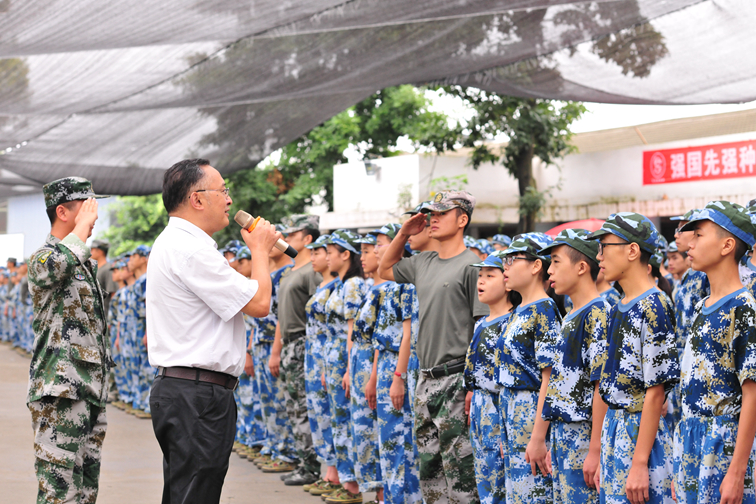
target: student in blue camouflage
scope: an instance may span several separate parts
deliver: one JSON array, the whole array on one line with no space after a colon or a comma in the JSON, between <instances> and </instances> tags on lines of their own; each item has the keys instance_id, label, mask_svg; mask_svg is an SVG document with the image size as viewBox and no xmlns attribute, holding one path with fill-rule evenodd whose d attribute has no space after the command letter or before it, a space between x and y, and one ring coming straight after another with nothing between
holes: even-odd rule
<instances>
[{"instance_id":1,"label":"student in blue camouflage","mask_svg":"<svg viewBox=\"0 0 756 504\"><path fill-rule=\"evenodd\" d=\"M373 347L373 333L383 299L386 295L385 282L381 277L376 278L378 263L375 253L375 236L368 235L357 240L360 251L360 260L364 276L373 281L372 285L366 284L366 295L355 319L352 335L352 342L349 358L351 435L352 439L352 459L356 478L360 492L376 491L376 500L383 501L383 487L378 446L378 426L376 396L378 352Z\"/></svg>"},{"instance_id":2,"label":"student in blue camouflage","mask_svg":"<svg viewBox=\"0 0 756 504\"><path fill-rule=\"evenodd\" d=\"M132 276L133 280L125 289L123 297L123 320L120 328L119 337L122 349L128 395L129 400L126 405L125 410L130 413L134 412L133 404L137 399L135 379L138 375L136 342L135 338L136 324L135 296L134 287L136 280L134 273L129 267L129 262L131 251L124 256L127 268Z\"/></svg>"},{"instance_id":3,"label":"student in blue camouflage","mask_svg":"<svg viewBox=\"0 0 756 504\"><path fill-rule=\"evenodd\" d=\"M607 408L598 391L598 381L591 381L591 374L600 364L604 354L609 304L599 295L595 282L599 271L597 242L586 240L588 232L581 229L567 229L559 233L552 244L540 252L550 254L549 281L556 294L571 296L573 307L562 323L562 330L556 342L555 358L543 410L543 418L550 421L551 456L554 503L598 503L599 495L595 487L594 477L599 468L601 440L601 429Z\"/></svg>"},{"instance_id":4,"label":"student in blue camouflage","mask_svg":"<svg viewBox=\"0 0 756 504\"><path fill-rule=\"evenodd\" d=\"M340 488L340 482L336 465L336 455L334 450L331 423L331 411L327 392L325 386L325 360L324 351L328 334L328 328L326 324L325 304L341 279L334 275L328 269L326 241L331 237L327 233L305 247L311 250L311 259L313 270L321 275L323 279L316 291L306 305L307 324L306 329L305 359L306 393L309 423L311 428L313 444L319 461L327 467L325 475L312 485L304 485L302 489L316 496L331 493Z\"/></svg>"},{"instance_id":5,"label":"student in blue camouflage","mask_svg":"<svg viewBox=\"0 0 756 504\"><path fill-rule=\"evenodd\" d=\"M7 301L9 281L8 271L4 268L0 268L0 341L6 342L9 341L7 327L7 313L5 308Z\"/></svg>"},{"instance_id":6,"label":"student in blue camouflage","mask_svg":"<svg viewBox=\"0 0 756 504\"><path fill-rule=\"evenodd\" d=\"M502 234L496 234L491 238L492 245L495 251L501 251L506 249L511 244L512 240L509 236Z\"/></svg>"},{"instance_id":7,"label":"student in blue camouflage","mask_svg":"<svg viewBox=\"0 0 756 504\"><path fill-rule=\"evenodd\" d=\"M678 250L676 241L672 241L669 245L666 252L667 262L667 269L672 275L672 280L673 292L672 297L674 302L677 289L678 289L683 274L688 268L686 255Z\"/></svg>"},{"instance_id":8,"label":"student in blue camouflage","mask_svg":"<svg viewBox=\"0 0 756 504\"><path fill-rule=\"evenodd\" d=\"M352 458L352 446L350 408L350 384L349 353L351 349L354 322L365 296L365 283L362 272L357 242L359 235L348 230L341 229L333 232L327 242L327 261L330 271L337 274L341 280L334 290L326 303L326 322L329 328L329 334L325 350L326 383L331 411L333 443L337 461L337 470L342 487L329 495L326 501L330 504L341 503L358 503L363 501L356 478Z\"/></svg>"},{"instance_id":9,"label":"student in blue camouflage","mask_svg":"<svg viewBox=\"0 0 756 504\"><path fill-rule=\"evenodd\" d=\"M138 418L150 418L149 393L156 370L150 365L147 350L146 319L146 272L150 248L145 245L140 245L133 250L129 260L129 269L134 273L136 280L132 287L132 307L134 319L133 339L134 345L134 364L135 374L133 378L134 388L134 397L132 405Z\"/></svg>"},{"instance_id":10,"label":"student in blue camouflage","mask_svg":"<svg viewBox=\"0 0 756 504\"><path fill-rule=\"evenodd\" d=\"M694 232L687 251L693 269L707 274L712 294L699 303L683 353L681 375L682 418L676 429L674 443L674 489L678 504L756 503L756 489L754 485L754 467L756 456L753 447L756 434L756 300L740 281L738 262L748 248L756 244L756 226L743 207L726 201L714 201L698 212L682 230Z\"/></svg>"},{"instance_id":11,"label":"student in blue camouflage","mask_svg":"<svg viewBox=\"0 0 756 504\"><path fill-rule=\"evenodd\" d=\"M118 375L121 357L116 347L118 332L118 322L117 320L120 300L118 294L125 284L123 280L124 276L120 267L119 261L116 258L111 265L110 272L113 283L116 287L116 291L112 297L108 309L108 327L114 363L113 374L113 378L116 388L117 398L112 404L117 407L122 407L119 386L119 379Z\"/></svg>"},{"instance_id":12,"label":"student in blue camouflage","mask_svg":"<svg viewBox=\"0 0 756 504\"><path fill-rule=\"evenodd\" d=\"M114 351L114 359L117 355L116 365L114 370L117 390L119 395L119 402L115 405L121 409L128 409L133 401L133 393L130 380L130 363L128 360L129 351L127 348L126 327L127 303L131 285L133 285L135 279L133 275L129 270L125 261L122 258L117 264L118 268L121 273L121 287L114 296L113 301L118 306L115 320L116 332L116 339L113 347Z\"/></svg>"},{"instance_id":13,"label":"student in blue camouflage","mask_svg":"<svg viewBox=\"0 0 756 504\"><path fill-rule=\"evenodd\" d=\"M377 413L379 424L379 448L381 469L384 481L384 501L390 504L418 504L422 502L419 480L417 451L413 438L413 417L408 388L406 384L411 341L413 304L416 298L414 285L408 284L401 285L391 281L386 281L380 285L382 299L373 333L373 346L377 353ZM368 233L376 238L375 259L379 263L401 226L391 223ZM405 249L405 258L412 254Z\"/></svg>"},{"instance_id":14,"label":"student in blue camouflage","mask_svg":"<svg viewBox=\"0 0 756 504\"><path fill-rule=\"evenodd\" d=\"M591 376L591 380L600 380L599 391L609 407L602 429L600 487L602 503L671 503L671 435L661 413L665 398L679 378L679 364L675 343L673 310L668 300L654 284L647 273L649 260L658 247L658 231L649 219L637 213L621 212L610 216L601 229L591 234L589 238L600 239L598 260L607 280L619 282L626 296L611 312L607 336L606 351L603 364Z\"/></svg>"},{"instance_id":15,"label":"student in blue camouflage","mask_svg":"<svg viewBox=\"0 0 756 504\"><path fill-rule=\"evenodd\" d=\"M505 330L513 310L519 303L522 297L516 292L508 289L503 273L505 252L496 250L482 262L472 266L479 268L477 287L479 301L489 306L490 316L480 318L476 323L473 336L467 352L464 376L467 398L471 441L475 462L475 476L481 504L502 504L506 502L506 462L501 446L501 419L497 409L500 387L497 381L499 359L499 340Z\"/></svg>"},{"instance_id":16,"label":"student in blue camouflage","mask_svg":"<svg viewBox=\"0 0 756 504\"><path fill-rule=\"evenodd\" d=\"M499 395L499 410L502 421L501 437L507 464L506 490L508 503L552 503L552 483L548 442L549 422L543 419L542 412L555 355L555 344L561 330L561 317L556 304L546 293L544 285L548 278L549 257L538 252L553 241L543 233L526 233L516 236L504 254L504 275L508 287L521 295L522 301L512 315L500 340L500 365L497 381L502 388Z\"/></svg>"}]
</instances>

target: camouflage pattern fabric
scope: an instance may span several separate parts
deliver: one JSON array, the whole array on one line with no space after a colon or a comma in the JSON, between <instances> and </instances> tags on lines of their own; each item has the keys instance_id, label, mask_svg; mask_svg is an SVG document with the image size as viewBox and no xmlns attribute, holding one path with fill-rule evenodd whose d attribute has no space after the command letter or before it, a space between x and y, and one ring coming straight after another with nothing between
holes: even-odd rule
<instances>
[{"instance_id":1,"label":"camouflage pattern fabric","mask_svg":"<svg viewBox=\"0 0 756 504\"><path fill-rule=\"evenodd\" d=\"M677 427L674 437L673 454L673 475L677 504L717 504L721 501L720 486L730 466L738 433L739 417L734 415L719 415L710 417L683 416ZM756 463L756 452L752 451L748 463L744 480L744 494L742 502L746 504L756 504L756 491L754 483L754 467Z\"/></svg>"},{"instance_id":2,"label":"camouflage pattern fabric","mask_svg":"<svg viewBox=\"0 0 756 504\"><path fill-rule=\"evenodd\" d=\"M426 504L445 502L456 504L479 502L474 469L474 459L467 420L464 409L466 391L462 373L439 378L432 378L421 373L418 381L415 398L415 429L420 460L419 467L421 491Z\"/></svg>"},{"instance_id":3,"label":"camouflage pattern fabric","mask_svg":"<svg viewBox=\"0 0 756 504\"><path fill-rule=\"evenodd\" d=\"M417 342L419 331L419 301L415 288L410 291L403 291L402 296L402 304L406 304L411 305L411 339L410 354L407 371L407 387L409 396L410 404L414 406L415 400L415 394L420 372L419 359L417 353ZM414 444L417 444L414 437L415 429L412 429Z\"/></svg>"},{"instance_id":4,"label":"camouflage pattern fabric","mask_svg":"<svg viewBox=\"0 0 756 504\"><path fill-rule=\"evenodd\" d=\"M662 383L667 394L679 379L679 362L675 345L672 309L667 297L661 296L659 289L653 288L626 304L620 304L612 311L607 335L608 339L606 359L601 367L596 369L590 378L594 381L600 378L599 390L605 402L611 407L625 410L630 413L640 412L643 406L646 389Z\"/></svg>"},{"instance_id":5,"label":"camouflage pattern fabric","mask_svg":"<svg viewBox=\"0 0 756 504\"><path fill-rule=\"evenodd\" d=\"M255 344L263 342L269 343L273 343L275 336L276 326L278 322L278 298L281 279L285 277L291 270L293 263L276 270L271 273L271 282L272 286L271 299L271 304L269 312L266 317L256 319L256 329L254 335L254 340Z\"/></svg>"},{"instance_id":6,"label":"camouflage pattern fabric","mask_svg":"<svg viewBox=\"0 0 756 504\"><path fill-rule=\"evenodd\" d=\"M314 447L320 462L330 466L336 466L336 457L333 446L333 437L331 429L331 414L327 391L321 381L321 377L325 370L325 357L324 353L328 331L325 318L325 304L340 279L335 279L319 288L306 305L307 324L306 329L305 362L306 389L308 414Z\"/></svg>"},{"instance_id":7,"label":"camouflage pattern fabric","mask_svg":"<svg viewBox=\"0 0 756 504\"><path fill-rule=\"evenodd\" d=\"M303 467L308 471L320 475L320 466L313 446L307 411L305 383L304 358L305 354L305 338L300 338L284 345L281 352L280 380L285 385L286 411L293 434L298 456Z\"/></svg>"},{"instance_id":8,"label":"camouflage pattern fabric","mask_svg":"<svg viewBox=\"0 0 756 504\"><path fill-rule=\"evenodd\" d=\"M34 332L36 336L30 371L28 402L36 401L46 396L60 396L75 400L86 400L97 406L104 406L108 393L108 372L113 363L108 339L102 294L96 279L97 265L90 257L89 248L75 235L71 234L61 240L49 235L45 244L32 255L29 266L29 285L34 305Z\"/></svg>"},{"instance_id":9,"label":"camouflage pattern fabric","mask_svg":"<svg viewBox=\"0 0 756 504\"><path fill-rule=\"evenodd\" d=\"M43 193L45 201L45 206L48 208L56 206L62 203L79 200L84 200L90 198L106 198L110 195L99 195L95 194L92 188L91 182L86 179L79 177L66 177L49 183L43 186Z\"/></svg>"},{"instance_id":10,"label":"camouflage pattern fabric","mask_svg":"<svg viewBox=\"0 0 756 504\"><path fill-rule=\"evenodd\" d=\"M630 243L636 243L643 250L653 255L657 250L662 247L661 236L653 222L646 217L640 214L631 212L619 212L609 216L600 229L588 235L586 239L596 239L608 234L612 234Z\"/></svg>"},{"instance_id":11,"label":"camouflage pattern fabric","mask_svg":"<svg viewBox=\"0 0 756 504\"><path fill-rule=\"evenodd\" d=\"M470 422L470 438L473 449L475 474L478 492L481 504L504 504L506 500L506 460L502 457L500 444L501 436L501 419L497 408L498 400L498 394L482 389L475 389L473 393L471 404Z\"/></svg>"},{"instance_id":12,"label":"camouflage pattern fabric","mask_svg":"<svg viewBox=\"0 0 756 504\"><path fill-rule=\"evenodd\" d=\"M556 341L561 331L561 317L555 302L548 297L516 308L499 342L499 352L501 365L499 366L498 381L499 385L510 389L539 391L541 383L541 371L553 365Z\"/></svg>"},{"instance_id":13,"label":"camouflage pattern fabric","mask_svg":"<svg viewBox=\"0 0 756 504\"><path fill-rule=\"evenodd\" d=\"M608 304L600 296L579 309L568 314L562 322L562 330L556 339L555 359L549 381L548 389L543 408L543 416L547 421L559 420L563 422L579 422L591 420L594 386L590 376L598 371L605 358Z\"/></svg>"},{"instance_id":14,"label":"camouflage pattern fabric","mask_svg":"<svg viewBox=\"0 0 756 504\"><path fill-rule=\"evenodd\" d=\"M147 348L143 341L146 333L146 274L141 277L132 285L134 318L134 334L133 338L134 348L134 362L137 372L134 378L135 385L133 407L150 413L149 398L150 390L156 371L149 363Z\"/></svg>"},{"instance_id":15,"label":"camouflage pattern fabric","mask_svg":"<svg viewBox=\"0 0 756 504\"><path fill-rule=\"evenodd\" d=\"M613 287L612 287L598 294L609 304L610 307L614 307L620 302L621 296L619 292Z\"/></svg>"},{"instance_id":16,"label":"camouflage pattern fabric","mask_svg":"<svg viewBox=\"0 0 756 504\"><path fill-rule=\"evenodd\" d=\"M414 284L398 284L392 281L383 283L379 287L382 293L381 303L372 337L374 350L382 351L387 350L395 353L399 352L403 336L403 320L412 320L413 310L413 301L415 289Z\"/></svg>"},{"instance_id":17,"label":"camouflage pattern fabric","mask_svg":"<svg viewBox=\"0 0 756 504\"><path fill-rule=\"evenodd\" d=\"M676 346L678 351L678 355L681 356L685 345L685 340L696 313L695 311L696 307L701 300L709 295L710 291L708 279L705 273L689 269L681 276L681 282L675 296L675 310Z\"/></svg>"},{"instance_id":18,"label":"camouflage pattern fabric","mask_svg":"<svg viewBox=\"0 0 756 504\"><path fill-rule=\"evenodd\" d=\"M379 428L379 454L384 486L384 501L388 504L419 504L423 502L419 479L417 446L413 436L413 414L409 396L409 389L405 386L405 397L401 410L396 410L389 394L398 360L398 354L387 350L379 352L377 374L378 372L377 391L377 409Z\"/></svg>"},{"instance_id":19,"label":"camouflage pattern fabric","mask_svg":"<svg viewBox=\"0 0 756 504\"><path fill-rule=\"evenodd\" d=\"M756 271L752 269L746 264L740 263L739 266L739 273L741 282L746 289L750 292L752 296L756 297ZM745 257L748 258L747 254Z\"/></svg>"},{"instance_id":20,"label":"camouflage pattern fabric","mask_svg":"<svg viewBox=\"0 0 756 504\"><path fill-rule=\"evenodd\" d=\"M555 504L595 504L599 502L599 493L586 485L583 474L583 465L589 451L592 427L592 421L566 422L557 420L550 423L550 436L552 471L553 500Z\"/></svg>"},{"instance_id":21,"label":"camouflage pattern fabric","mask_svg":"<svg viewBox=\"0 0 756 504\"><path fill-rule=\"evenodd\" d=\"M552 477L544 475L537 469L537 475L533 476L530 464L525 460L525 451L530 440L534 427L539 391L505 388L499 393L499 410L501 421L501 440L507 461L506 482L507 502L518 504L535 503L539 504L552 502L553 497L552 486ZM547 449L550 445L548 435L546 441Z\"/></svg>"},{"instance_id":22,"label":"camouflage pattern fabric","mask_svg":"<svg viewBox=\"0 0 756 504\"><path fill-rule=\"evenodd\" d=\"M638 438L641 416L641 412L631 412L621 409L608 409L602 429L601 466L601 502L609 504L624 504L628 502L626 491L627 477L632 464L632 460ZM657 434L648 461L649 483L649 504L672 504L671 491L672 459L672 439L665 420L660 418Z\"/></svg>"},{"instance_id":23,"label":"camouflage pattern fabric","mask_svg":"<svg viewBox=\"0 0 756 504\"><path fill-rule=\"evenodd\" d=\"M504 332L511 317L511 313L489 321L484 317L480 318L476 323L470 345L467 352L464 374L465 386L468 391L482 389L497 394L501 388L497 381L500 362L499 339Z\"/></svg>"},{"instance_id":24,"label":"camouflage pattern fabric","mask_svg":"<svg viewBox=\"0 0 756 504\"><path fill-rule=\"evenodd\" d=\"M8 330L8 318L5 314L5 308L7 305L8 288L8 284L2 284L0 287L0 340L5 342L9 341Z\"/></svg>"},{"instance_id":25,"label":"camouflage pattern fabric","mask_svg":"<svg viewBox=\"0 0 756 504\"><path fill-rule=\"evenodd\" d=\"M315 215L296 214L282 219L282 223L285 228L281 233L289 234L306 229L310 229L315 230L319 229L319 216Z\"/></svg>"},{"instance_id":26,"label":"camouflage pattern fabric","mask_svg":"<svg viewBox=\"0 0 756 504\"><path fill-rule=\"evenodd\" d=\"M39 485L37 499L37 504L55 504L67 502L88 503L94 504L97 498L102 444L104 440L107 426L105 407L96 405L89 401L60 397L46 396L38 400L30 401L28 407L31 413L34 434L35 470Z\"/></svg>"},{"instance_id":27,"label":"camouflage pattern fabric","mask_svg":"<svg viewBox=\"0 0 756 504\"><path fill-rule=\"evenodd\" d=\"M418 210L425 213L432 212L445 212L454 208L462 208L469 216L473 212L476 202L476 198L466 191L446 191L437 193L430 201L427 206L423 206Z\"/></svg>"},{"instance_id":28,"label":"camouflage pattern fabric","mask_svg":"<svg viewBox=\"0 0 756 504\"><path fill-rule=\"evenodd\" d=\"M133 393L130 385L129 364L127 356L129 351L126 348L127 343L126 328L126 322L127 300L130 287L126 286L117 291L111 303L111 306L115 305L116 309L115 326L118 333L119 347L115 354L115 367L114 371L115 375L116 383L120 400L130 404L133 400Z\"/></svg>"},{"instance_id":29,"label":"camouflage pattern fabric","mask_svg":"<svg viewBox=\"0 0 756 504\"><path fill-rule=\"evenodd\" d=\"M266 430L260 400L260 394L257 381L243 371L239 378L239 383L234 393L234 398L237 404L237 428L236 441L250 447L263 445L266 438ZM248 349L254 326L254 319L248 315L243 314L247 337L246 343Z\"/></svg>"}]
</instances>

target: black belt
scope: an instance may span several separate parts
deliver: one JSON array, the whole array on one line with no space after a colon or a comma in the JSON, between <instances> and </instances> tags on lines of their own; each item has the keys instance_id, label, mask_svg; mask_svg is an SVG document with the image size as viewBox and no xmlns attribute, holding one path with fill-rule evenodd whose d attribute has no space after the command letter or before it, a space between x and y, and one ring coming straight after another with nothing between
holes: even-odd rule
<instances>
[{"instance_id":1,"label":"black belt","mask_svg":"<svg viewBox=\"0 0 756 504\"><path fill-rule=\"evenodd\" d=\"M231 390L235 390L238 385L239 380L235 377L227 374L198 368L186 367L159 367L157 375L161 376L195 381L195 383L200 382L205 382L219 385Z\"/></svg>"},{"instance_id":2,"label":"black belt","mask_svg":"<svg viewBox=\"0 0 756 504\"><path fill-rule=\"evenodd\" d=\"M452 375L457 374L464 371L466 364L464 360L463 360L458 362L450 364L443 364L427 370L422 370L422 372L425 376L433 378L439 378Z\"/></svg>"},{"instance_id":3,"label":"black belt","mask_svg":"<svg viewBox=\"0 0 756 504\"><path fill-rule=\"evenodd\" d=\"M282 336L282 341L284 344L288 344L293 342L305 336L307 332L303 331L299 331L290 334L286 336Z\"/></svg>"}]
</instances>

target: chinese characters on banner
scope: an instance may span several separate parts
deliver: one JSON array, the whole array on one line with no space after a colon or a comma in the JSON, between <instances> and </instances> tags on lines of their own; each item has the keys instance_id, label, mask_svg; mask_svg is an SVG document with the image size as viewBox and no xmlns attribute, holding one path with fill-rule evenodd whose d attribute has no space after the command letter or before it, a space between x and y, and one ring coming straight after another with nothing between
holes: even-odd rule
<instances>
[{"instance_id":1,"label":"chinese characters on banner","mask_svg":"<svg viewBox=\"0 0 756 504\"><path fill-rule=\"evenodd\" d=\"M650 151L643 151L643 184L647 185L730 178L756 176L756 140L745 141L693 147Z\"/></svg>"}]
</instances>

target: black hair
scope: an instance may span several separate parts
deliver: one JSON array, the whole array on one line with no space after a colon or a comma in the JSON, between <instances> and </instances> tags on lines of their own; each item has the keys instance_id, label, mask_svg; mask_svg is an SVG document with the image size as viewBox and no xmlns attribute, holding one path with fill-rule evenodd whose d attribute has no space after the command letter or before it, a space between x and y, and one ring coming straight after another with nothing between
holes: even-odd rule
<instances>
[{"instance_id":1,"label":"black hair","mask_svg":"<svg viewBox=\"0 0 756 504\"><path fill-rule=\"evenodd\" d=\"M349 260L350 265L342 280L344 282L353 277L358 277L362 278L364 276L361 263L359 254L357 254L337 244L333 244L341 254L346 251L350 253ZM335 276L339 276L337 272L336 273L332 272Z\"/></svg>"},{"instance_id":2,"label":"black hair","mask_svg":"<svg viewBox=\"0 0 756 504\"><path fill-rule=\"evenodd\" d=\"M718 234L721 238L725 238L730 237L735 239L736 243L735 252L734 256L735 260L739 262L742 258L748 251L748 246L739 238L732 233L728 231L720 226L717 226Z\"/></svg>"},{"instance_id":3,"label":"black hair","mask_svg":"<svg viewBox=\"0 0 756 504\"><path fill-rule=\"evenodd\" d=\"M465 226L463 231L466 232L470 225L471 221L471 214L467 212L463 209L461 207L457 207L455 208L456 212L456 216L458 217L462 215L467 215L468 219L468 221L466 225Z\"/></svg>"},{"instance_id":4,"label":"black hair","mask_svg":"<svg viewBox=\"0 0 756 504\"><path fill-rule=\"evenodd\" d=\"M204 178L205 174L201 167L210 165L209 160L199 158L183 160L170 167L165 173L163 178L162 193L162 199L166 210L169 214L173 212L188 198L191 193L193 188Z\"/></svg>"},{"instance_id":5,"label":"black hair","mask_svg":"<svg viewBox=\"0 0 756 504\"><path fill-rule=\"evenodd\" d=\"M412 256L412 253L405 248L403 250L403 258L407 258Z\"/></svg>"},{"instance_id":6,"label":"black hair","mask_svg":"<svg viewBox=\"0 0 756 504\"><path fill-rule=\"evenodd\" d=\"M311 236L312 238L311 244L312 243L313 243L319 238L321 234L319 230L317 229L305 228L301 230L302 232L302 237Z\"/></svg>"},{"instance_id":7,"label":"black hair","mask_svg":"<svg viewBox=\"0 0 756 504\"><path fill-rule=\"evenodd\" d=\"M668 295L668 296L671 301L672 297L673 288L668 279L661 275L660 269L652 265L651 272L652 276L657 280L657 287Z\"/></svg>"},{"instance_id":8,"label":"black hair","mask_svg":"<svg viewBox=\"0 0 756 504\"><path fill-rule=\"evenodd\" d=\"M566 254L570 260L573 265L578 263L581 261L585 261L589 265L591 278L595 282L597 278L599 271L599 267L598 263L594 260L590 259L587 255L570 246L566 246Z\"/></svg>"},{"instance_id":9,"label":"black hair","mask_svg":"<svg viewBox=\"0 0 756 504\"><path fill-rule=\"evenodd\" d=\"M522 296L519 292L511 290L509 292L508 290L509 300L512 305L512 310L510 311L514 311L522 302Z\"/></svg>"},{"instance_id":10,"label":"black hair","mask_svg":"<svg viewBox=\"0 0 756 504\"><path fill-rule=\"evenodd\" d=\"M46 208L46 213L51 225L53 225L57 219L57 205ZM73 205L77 201L69 201L60 204L70 211Z\"/></svg>"},{"instance_id":11,"label":"black hair","mask_svg":"<svg viewBox=\"0 0 756 504\"><path fill-rule=\"evenodd\" d=\"M646 266L648 265L653 254L643 249L640 249L640 259L639 259L641 263L642 264Z\"/></svg>"}]
</instances>

